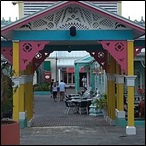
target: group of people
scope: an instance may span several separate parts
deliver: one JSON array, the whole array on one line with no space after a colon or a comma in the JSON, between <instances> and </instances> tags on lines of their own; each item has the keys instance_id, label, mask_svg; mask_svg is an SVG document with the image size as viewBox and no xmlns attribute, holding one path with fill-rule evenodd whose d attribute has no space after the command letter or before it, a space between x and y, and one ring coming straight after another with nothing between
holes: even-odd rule
<instances>
[{"instance_id":1,"label":"group of people","mask_svg":"<svg viewBox=\"0 0 146 146\"><path fill-rule=\"evenodd\" d=\"M63 100L65 97L66 87L66 83L62 81L64 80L59 81L61 82L56 81L55 83L54 79L52 79L51 84L51 94L53 95L51 95L53 98L56 103L56 101L58 97L60 101L64 101ZM82 85L86 90L87 84L87 80L85 76L83 76L82 81Z\"/></svg>"},{"instance_id":2,"label":"group of people","mask_svg":"<svg viewBox=\"0 0 146 146\"><path fill-rule=\"evenodd\" d=\"M58 96L59 98L60 99L58 100L63 101L64 97L65 99L66 85L63 81L62 79L60 82L60 84L57 80L55 83L53 78L51 84L51 93L54 100L56 102Z\"/></svg>"}]
</instances>

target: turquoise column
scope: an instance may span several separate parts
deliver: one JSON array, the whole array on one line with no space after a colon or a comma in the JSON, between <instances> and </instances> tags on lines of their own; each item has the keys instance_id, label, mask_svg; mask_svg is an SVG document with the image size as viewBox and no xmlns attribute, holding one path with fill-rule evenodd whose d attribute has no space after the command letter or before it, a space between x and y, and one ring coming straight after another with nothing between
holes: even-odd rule
<instances>
[{"instance_id":1,"label":"turquoise column","mask_svg":"<svg viewBox=\"0 0 146 146\"><path fill-rule=\"evenodd\" d=\"M75 92L78 93L79 89L79 64L75 64L75 76L74 74L75 78Z\"/></svg>"}]
</instances>

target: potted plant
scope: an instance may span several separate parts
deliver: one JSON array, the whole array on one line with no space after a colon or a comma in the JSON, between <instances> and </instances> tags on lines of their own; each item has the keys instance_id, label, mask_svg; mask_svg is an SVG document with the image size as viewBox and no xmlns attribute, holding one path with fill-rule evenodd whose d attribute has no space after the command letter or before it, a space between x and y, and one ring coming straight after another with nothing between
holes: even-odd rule
<instances>
[{"instance_id":1,"label":"potted plant","mask_svg":"<svg viewBox=\"0 0 146 146\"><path fill-rule=\"evenodd\" d=\"M47 95L50 94L51 87L50 89L51 86L50 83L46 82L43 82L45 83L37 84L33 85L34 94L39 95L45 95L43 94Z\"/></svg>"},{"instance_id":2,"label":"potted plant","mask_svg":"<svg viewBox=\"0 0 146 146\"><path fill-rule=\"evenodd\" d=\"M104 117L106 117L107 113L107 95L108 94L104 93L100 95L102 96L100 98L96 98L94 102L96 106L96 110L97 110L101 109L103 113Z\"/></svg>"},{"instance_id":3,"label":"potted plant","mask_svg":"<svg viewBox=\"0 0 146 146\"><path fill-rule=\"evenodd\" d=\"M12 120L13 104L13 91L15 92L15 90L13 90L13 87L14 84L11 77L11 71L8 63L6 63L1 65L1 145L20 145L20 127L19 122Z\"/></svg>"}]
</instances>

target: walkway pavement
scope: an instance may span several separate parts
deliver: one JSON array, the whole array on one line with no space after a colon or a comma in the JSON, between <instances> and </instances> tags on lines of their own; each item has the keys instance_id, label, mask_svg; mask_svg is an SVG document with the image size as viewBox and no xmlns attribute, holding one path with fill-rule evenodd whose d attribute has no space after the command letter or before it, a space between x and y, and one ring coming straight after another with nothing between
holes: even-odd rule
<instances>
[{"instance_id":1,"label":"walkway pavement","mask_svg":"<svg viewBox=\"0 0 146 146\"><path fill-rule=\"evenodd\" d=\"M126 127L110 126L107 124L102 116L98 117L91 116L84 114L83 115L75 114L71 112L68 115L64 114L65 107L65 103L60 101L54 102L52 98L48 95L42 95L36 96L35 94L34 101L34 113L35 111L32 127L21 129L21 145L145 145L145 127L136 127L137 133L138 134L130 136L126 135ZM74 93L74 89L68 89L66 94L70 93Z\"/></svg>"}]
</instances>

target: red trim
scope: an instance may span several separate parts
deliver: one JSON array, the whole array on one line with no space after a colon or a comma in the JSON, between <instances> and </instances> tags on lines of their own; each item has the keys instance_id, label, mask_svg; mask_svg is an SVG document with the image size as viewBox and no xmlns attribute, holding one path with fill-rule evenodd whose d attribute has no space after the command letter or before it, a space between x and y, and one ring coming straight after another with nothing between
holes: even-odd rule
<instances>
[{"instance_id":1,"label":"red trim","mask_svg":"<svg viewBox=\"0 0 146 146\"><path fill-rule=\"evenodd\" d=\"M60 2L58 1L22 1L25 2L41 2L39 3L44 2Z\"/></svg>"},{"instance_id":2,"label":"red trim","mask_svg":"<svg viewBox=\"0 0 146 146\"><path fill-rule=\"evenodd\" d=\"M78 5L83 6L84 5L84 7L96 13L98 12L100 14L105 16L109 18L111 18L117 21L127 25L128 26L138 30L144 33L145 35L145 29L139 28L136 26L132 24L128 24L130 23L124 21L119 18L117 18L111 15L106 13L107 12L103 12L94 8L92 8L84 4L81 5L82 4L78 4Z\"/></svg>"},{"instance_id":3,"label":"red trim","mask_svg":"<svg viewBox=\"0 0 146 146\"><path fill-rule=\"evenodd\" d=\"M36 3L34 2L39 3L40 3L47 2L45 3L50 2L55 2L53 3L58 2L60 1L23 1L23 3L33 3L31 2Z\"/></svg>"},{"instance_id":4,"label":"red trim","mask_svg":"<svg viewBox=\"0 0 146 146\"><path fill-rule=\"evenodd\" d=\"M43 17L46 15L48 15L48 11L50 13L52 13L57 10L61 9L68 6L68 5L72 5L75 4L79 6L81 6L94 12L102 15L115 20L126 25L135 29L141 32L145 33L145 29L141 28L138 27L132 24L128 24L130 23L124 21L119 18L114 17L116 16L110 16L112 15L105 13L107 12L103 12L94 8L92 8L89 6L87 6L87 5L77 1L69 1L64 4L57 6L56 7L51 9L51 10L46 11L37 15L22 22L16 24L7 28L3 29L2 28L1 35L2 35L6 33L6 32L10 30L14 30L15 28L19 28L18 27L23 25L31 21L33 21Z\"/></svg>"},{"instance_id":5,"label":"red trim","mask_svg":"<svg viewBox=\"0 0 146 146\"><path fill-rule=\"evenodd\" d=\"M68 67L70 68L66 68L66 72L69 73L74 73L74 68L72 67Z\"/></svg>"},{"instance_id":6,"label":"red trim","mask_svg":"<svg viewBox=\"0 0 146 146\"><path fill-rule=\"evenodd\" d=\"M7 32L7 31L12 30L23 25L28 23L32 21L38 20L38 19L43 17L48 14L48 12L52 13L57 10L61 9L66 6L68 6L68 3L72 3L69 1L64 4L57 6L54 8L52 8L52 9L39 14L33 17L29 18L26 20L18 23L5 29L1 31L1 35Z\"/></svg>"},{"instance_id":7,"label":"red trim","mask_svg":"<svg viewBox=\"0 0 146 146\"><path fill-rule=\"evenodd\" d=\"M22 1L25 2L40 2L38 3L47 2L59 2L57 1ZM105 3L114 2L121 2L119 1L86 1L89 2L107 2Z\"/></svg>"},{"instance_id":8,"label":"red trim","mask_svg":"<svg viewBox=\"0 0 146 146\"><path fill-rule=\"evenodd\" d=\"M85 72L84 67L81 67L80 69L80 73L84 73Z\"/></svg>"}]
</instances>

